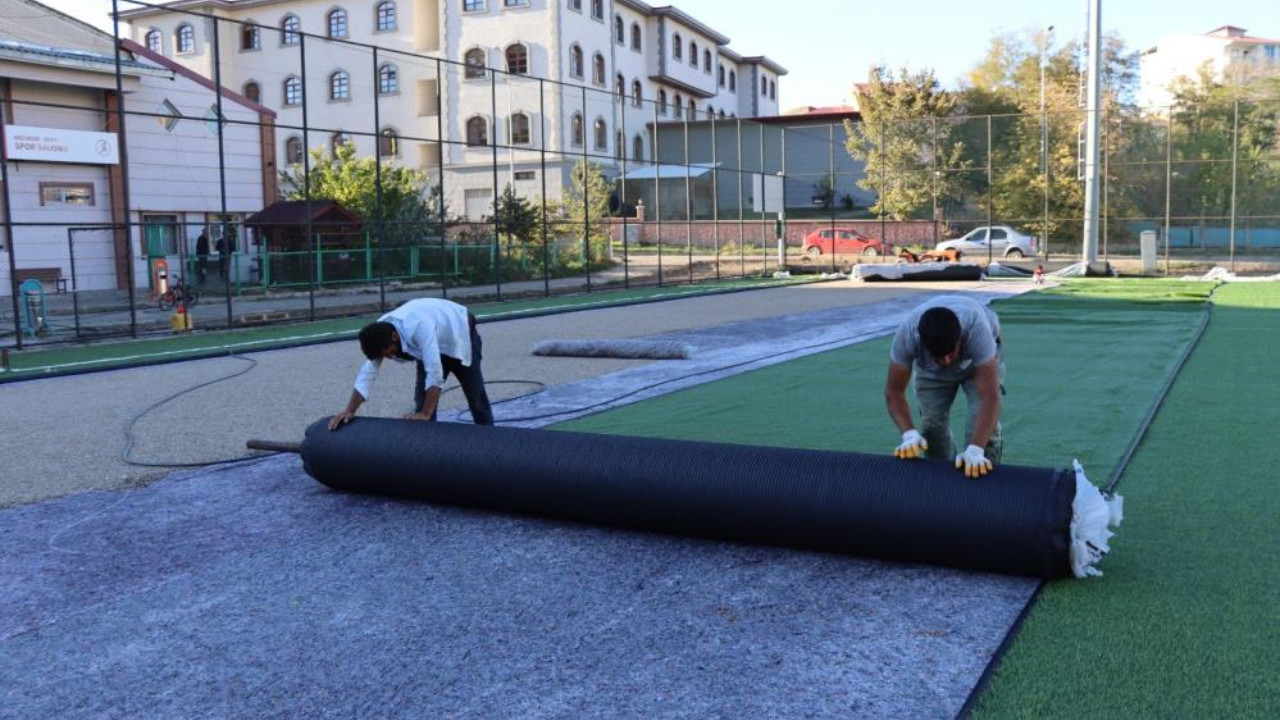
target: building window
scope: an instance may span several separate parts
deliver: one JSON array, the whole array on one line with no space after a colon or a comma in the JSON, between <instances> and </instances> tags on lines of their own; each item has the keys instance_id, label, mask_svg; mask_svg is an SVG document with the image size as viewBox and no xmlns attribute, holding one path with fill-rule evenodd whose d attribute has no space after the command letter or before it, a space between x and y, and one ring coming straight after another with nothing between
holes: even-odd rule
<instances>
[{"instance_id":1,"label":"building window","mask_svg":"<svg viewBox=\"0 0 1280 720\"><path fill-rule=\"evenodd\" d=\"M175 52L178 54L189 54L195 52L195 43L194 30L192 26L188 24L182 24L177 29L175 35Z\"/></svg>"},{"instance_id":2,"label":"building window","mask_svg":"<svg viewBox=\"0 0 1280 720\"><path fill-rule=\"evenodd\" d=\"M526 75L529 71L529 55L527 47L525 45L517 43L507 47L506 54L507 71L513 74Z\"/></svg>"},{"instance_id":3,"label":"building window","mask_svg":"<svg viewBox=\"0 0 1280 720\"><path fill-rule=\"evenodd\" d=\"M599 53L595 53L593 57L593 75L592 80L594 84L602 87L606 85L606 67L604 57Z\"/></svg>"},{"instance_id":4,"label":"building window","mask_svg":"<svg viewBox=\"0 0 1280 720\"><path fill-rule=\"evenodd\" d=\"M182 227L178 222L178 215L165 214L167 215L143 215L143 232L146 239L148 253L152 255L178 255L179 241L179 233Z\"/></svg>"},{"instance_id":5,"label":"building window","mask_svg":"<svg viewBox=\"0 0 1280 720\"><path fill-rule=\"evenodd\" d=\"M581 0L568 0L568 8L577 12L581 12L582 8Z\"/></svg>"},{"instance_id":6,"label":"building window","mask_svg":"<svg viewBox=\"0 0 1280 720\"><path fill-rule=\"evenodd\" d=\"M510 144L515 145L527 145L531 143L531 128L530 119L528 115L524 113L516 113L511 115L509 119L510 135Z\"/></svg>"},{"instance_id":7,"label":"building window","mask_svg":"<svg viewBox=\"0 0 1280 720\"><path fill-rule=\"evenodd\" d=\"M705 73L710 74L712 70L712 61L711 54L709 50L704 50L703 57L703 68Z\"/></svg>"},{"instance_id":8,"label":"building window","mask_svg":"<svg viewBox=\"0 0 1280 720\"><path fill-rule=\"evenodd\" d=\"M769 83L769 98L772 100L776 99L776 82L771 80Z\"/></svg>"},{"instance_id":9,"label":"building window","mask_svg":"<svg viewBox=\"0 0 1280 720\"><path fill-rule=\"evenodd\" d=\"M696 42L691 40L689 46L689 61L690 65L696 68L698 65L698 46Z\"/></svg>"},{"instance_id":10,"label":"building window","mask_svg":"<svg viewBox=\"0 0 1280 720\"><path fill-rule=\"evenodd\" d=\"M719 119L723 119L726 117L725 112L722 108L718 113L718 117Z\"/></svg>"},{"instance_id":11,"label":"building window","mask_svg":"<svg viewBox=\"0 0 1280 720\"><path fill-rule=\"evenodd\" d=\"M148 31L145 37L145 43L147 48L151 51L158 54L162 54L162 34L159 30L153 29Z\"/></svg>"},{"instance_id":12,"label":"building window","mask_svg":"<svg viewBox=\"0 0 1280 720\"><path fill-rule=\"evenodd\" d=\"M157 119L160 125L167 131L172 131L182 117L181 113L171 101L164 99L157 108Z\"/></svg>"},{"instance_id":13,"label":"building window","mask_svg":"<svg viewBox=\"0 0 1280 720\"><path fill-rule=\"evenodd\" d=\"M329 76L330 100L339 101L350 100L350 81L349 74L343 70L337 70Z\"/></svg>"},{"instance_id":14,"label":"building window","mask_svg":"<svg viewBox=\"0 0 1280 720\"><path fill-rule=\"evenodd\" d=\"M643 91L641 82L638 80L634 80L632 84L632 105L637 108L642 107L643 101Z\"/></svg>"},{"instance_id":15,"label":"building window","mask_svg":"<svg viewBox=\"0 0 1280 720\"><path fill-rule=\"evenodd\" d=\"M636 135L633 140L632 160L639 162L644 161L644 148L645 144L642 136Z\"/></svg>"},{"instance_id":16,"label":"building window","mask_svg":"<svg viewBox=\"0 0 1280 720\"><path fill-rule=\"evenodd\" d=\"M241 40L240 49L243 51L255 51L261 49L260 34L260 29L257 25L251 24L247 24L241 27Z\"/></svg>"},{"instance_id":17,"label":"building window","mask_svg":"<svg viewBox=\"0 0 1280 720\"><path fill-rule=\"evenodd\" d=\"M729 74L729 79L728 88L730 92L736 92L736 71L730 69Z\"/></svg>"},{"instance_id":18,"label":"building window","mask_svg":"<svg viewBox=\"0 0 1280 720\"><path fill-rule=\"evenodd\" d=\"M631 50L639 52L642 48L642 32L638 23L633 23L631 27Z\"/></svg>"},{"instance_id":19,"label":"building window","mask_svg":"<svg viewBox=\"0 0 1280 720\"><path fill-rule=\"evenodd\" d=\"M464 57L465 68L464 75L465 79L478 79L487 77L485 51L479 48L473 48L466 53Z\"/></svg>"},{"instance_id":20,"label":"building window","mask_svg":"<svg viewBox=\"0 0 1280 720\"><path fill-rule=\"evenodd\" d=\"M295 76L290 76L284 82L283 86L284 106L295 106L300 105L303 101L303 93L301 80Z\"/></svg>"},{"instance_id":21,"label":"building window","mask_svg":"<svg viewBox=\"0 0 1280 720\"><path fill-rule=\"evenodd\" d=\"M594 124L594 149L601 151L607 151L607 126L604 118L597 118Z\"/></svg>"},{"instance_id":22,"label":"building window","mask_svg":"<svg viewBox=\"0 0 1280 720\"><path fill-rule=\"evenodd\" d=\"M399 92L398 70L395 65L385 64L378 69L378 92L383 95L394 94Z\"/></svg>"},{"instance_id":23,"label":"building window","mask_svg":"<svg viewBox=\"0 0 1280 720\"><path fill-rule=\"evenodd\" d=\"M571 46L570 50L569 65L569 72L570 76L580 79L584 77L584 63L583 50L576 44Z\"/></svg>"},{"instance_id":24,"label":"building window","mask_svg":"<svg viewBox=\"0 0 1280 720\"><path fill-rule=\"evenodd\" d=\"M331 141L332 150L335 155L344 147L351 144L352 141L350 135L344 132L338 132L333 135Z\"/></svg>"},{"instance_id":25,"label":"building window","mask_svg":"<svg viewBox=\"0 0 1280 720\"><path fill-rule=\"evenodd\" d=\"M672 40L673 56L674 60L683 60L683 41L681 36L679 33L675 33Z\"/></svg>"},{"instance_id":26,"label":"building window","mask_svg":"<svg viewBox=\"0 0 1280 720\"><path fill-rule=\"evenodd\" d=\"M708 105L705 112L708 119L714 119L715 112L713 106Z\"/></svg>"},{"instance_id":27,"label":"building window","mask_svg":"<svg viewBox=\"0 0 1280 720\"><path fill-rule=\"evenodd\" d=\"M761 77L760 86L760 95L763 97L767 96L768 81L766 77Z\"/></svg>"},{"instance_id":28,"label":"building window","mask_svg":"<svg viewBox=\"0 0 1280 720\"><path fill-rule=\"evenodd\" d=\"M486 4L485 0L463 0L463 12L483 12L486 8Z\"/></svg>"},{"instance_id":29,"label":"building window","mask_svg":"<svg viewBox=\"0 0 1280 720\"><path fill-rule=\"evenodd\" d=\"M584 145L584 121L582 115L578 113L574 113L571 120L571 143L573 146L580 147Z\"/></svg>"},{"instance_id":30,"label":"building window","mask_svg":"<svg viewBox=\"0 0 1280 720\"><path fill-rule=\"evenodd\" d=\"M295 136L291 136L286 140L285 147L285 151L286 163L292 165L302 164L304 159L303 154L303 146L301 138Z\"/></svg>"},{"instance_id":31,"label":"building window","mask_svg":"<svg viewBox=\"0 0 1280 720\"><path fill-rule=\"evenodd\" d=\"M375 27L377 32L389 32L397 29L397 20L395 3L388 0L377 4L375 11Z\"/></svg>"},{"instance_id":32,"label":"building window","mask_svg":"<svg viewBox=\"0 0 1280 720\"><path fill-rule=\"evenodd\" d=\"M87 207L95 206L95 198L94 187L92 183L51 183L41 182L39 185L41 206L60 204Z\"/></svg>"},{"instance_id":33,"label":"building window","mask_svg":"<svg viewBox=\"0 0 1280 720\"><path fill-rule=\"evenodd\" d=\"M718 69L718 84L721 88L725 87L726 81L726 75L724 67L720 66Z\"/></svg>"},{"instance_id":34,"label":"building window","mask_svg":"<svg viewBox=\"0 0 1280 720\"><path fill-rule=\"evenodd\" d=\"M620 15L615 14L614 21L614 39L617 44L621 45L625 45L625 25Z\"/></svg>"},{"instance_id":35,"label":"building window","mask_svg":"<svg viewBox=\"0 0 1280 720\"><path fill-rule=\"evenodd\" d=\"M243 96L254 102L259 103L261 102L261 85L255 81L249 81L243 87Z\"/></svg>"},{"instance_id":36,"label":"building window","mask_svg":"<svg viewBox=\"0 0 1280 720\"><path fill-rule=\"evenodd\" d=\"M293 15L286 15L281 23L281 45L294 45L300 43L300 21L298 17Z\"/></svg>"},{"instance_id":37,"label":"building window","mask_svg":"<svg viewBox=\"0 0 1280 720\"><path fill-rule=\"evenodd\" d=\"M530 4L530 0L504 0L504 7L528 7Z\"/></svg>"},{"instance_id":38,"label":"building window","mask_svg":"<svg viewBox=\"0 0 1280 720\"><path fill-rule=\"evenodd\" d=\"M488 128L486 120L481 117L477 116L469 119L466 124L466 141L468 146L484 146L488 145Z\"/></svg>"},{"instance_id":39,"label":"building window","mask_svg":"<svg viewBox=\"0 0 1280 720\"><path fill-rule=\"evenodd\" d=\"M328 37L333 38L346 38L348 35L348 20L346 11L340 8L335 8L328 13L327 20Z\"/></svg>"},{"instance_id":40,"label":"building window","mask_svg":"<svg viewBox=\"0 0 1280 720\"><path fill-rule=\"evenodd\" d=\"M692 120L696 120L697 110L696 101L691 98L688 104L688 119L692 121Z\"/></svg>"},{"instance_id":41,"label":"building window","mask_svg":"<svg viewBox=\"0 0 1280 720\"><path fill-rule=\"evenodd\" d=\"M536 180L536 171L516 171L514 174L514 180L519 181L532 181Z\"/></svg>"},{"instance_id":42,"label":"building window","mask_svg":"<svg viewBox=\"0 0 1280 720\"><path fill-rule=\"evenodd\" d=\"M385 128L379 133L378 142L378 151L379 157L399 157L400 151L397 132L392 128Z\"/></svg>"},{"instance_id":43,"label":"building window","mask_svg":"<svg viewBox=\"0 0 1280 720\"><path fill-rule=\"evenodd\" d=\"M668 103L666 91L660 89L658 93L658 112L664 116L667 112Z\"/></svg>"},{"instance_id":44,"label":"building window","mask_svg":"<svg viewBox=\"0 0 1280 720\"><path fill-rule=\"evenodd\" d=\"M618 131L615 136L615 141L614 154L616 159L621 160L625 160L625 149L626 145L624 136L622 132Z\"/></svg>"},{"instance_id":45,"label":"building window","mask_svg":"<svg viewBox=\"0 0 1280 720\"><path fill-rule=\"evenodd\" d=\"M617 74L615 78L615 93L619 100L625 99L626 95L626 88L624 76L621 74Z\"/></svg>"},{"instance_id":46,"label":"building window","mask_svg":"<svg viewBox=\"0 0 1280 720\"><path fill-rule=\"evenodd\" d=\"M683 117L683 96L677 93L674 97L673 107L674 111L674 117L679 118Z\"/></svg>"},{"instance_id":47,"label":"building window","mask_svg":"<svg viewBox=\"0 0 1280 720\"><path fill-rule=\"evenodd\" d=\"M604 17L604 4L603 0L592 0L592 18L603 21Z\"/></svg>"}]
</instances>

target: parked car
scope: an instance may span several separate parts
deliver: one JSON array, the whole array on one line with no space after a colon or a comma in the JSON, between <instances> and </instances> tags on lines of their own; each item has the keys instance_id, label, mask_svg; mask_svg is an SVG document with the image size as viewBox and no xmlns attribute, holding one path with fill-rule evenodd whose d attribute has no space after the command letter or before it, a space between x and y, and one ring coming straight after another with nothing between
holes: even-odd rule
<instances>
[{"instance_id":1,"label":"parked car","mask_svg":"<svg viewBox=\"0 0 1280 720\"><path fill-rule=\"evenodd\" d=\"M1036 255L1038 242L1035 237L1023 234L1008 226L981 226L956 239L943 241L936 246L936 250L959 250L964 255L973 259L990 254L1000 258L1017 259Z\"/></svg>"},{"instance_id":2,"label":"parked car","mask_svg":"<svg viewBox=\"0 0 1280 720\"><path fill-rule=\"evenodd\" d=\"M830 228L812 231L804 239L802 252L811 259L827 254L847 255L845 254L861 255L865 257L874 257L893 254L894 250L892 245L885 245L881 240L870 238L851 228Z\"/></svg>"}]
</instances>

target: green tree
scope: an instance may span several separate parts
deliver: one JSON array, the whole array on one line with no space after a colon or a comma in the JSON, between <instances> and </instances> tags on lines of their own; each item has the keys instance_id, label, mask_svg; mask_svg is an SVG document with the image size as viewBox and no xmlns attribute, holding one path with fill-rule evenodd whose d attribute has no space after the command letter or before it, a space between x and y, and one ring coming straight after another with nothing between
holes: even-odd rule
<instances>
[{"instance_id":1,"label":"green tree","mask_svg":"<svg viewBox=\"0 0 1280 720\"><path fill-rule=\"evenodd\" d=\"M582 243L584 262L589 266L594 266L607 260L607 250L610 240L604 219L608 217L612 187L605 178L598 164L588 162L584 159L578 161L571 170L569 186L565 188L561 206L563 215L577 241Z\"/></svg>"}]
</instances>

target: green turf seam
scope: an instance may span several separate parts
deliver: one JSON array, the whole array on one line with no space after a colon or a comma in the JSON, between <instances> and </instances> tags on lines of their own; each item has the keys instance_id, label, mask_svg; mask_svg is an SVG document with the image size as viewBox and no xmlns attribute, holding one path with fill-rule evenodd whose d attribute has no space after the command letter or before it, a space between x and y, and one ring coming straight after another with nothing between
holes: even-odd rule
<instances>
[{"instance_id":1,"label":"green turf seam","mask_svg":"<svg viewBox=\"0 0 1280 720\"><path fill-rule=\"evenodd\" d=\"M1107 496L1112 495L1130 461L1148 432L1150 427L1186 363L1205 334L1211 318L1213 293L1221 285L1217 285L1210 291L1199 326L1166 376L1156 396L1121 458L1113 470L1104 491ZM991 678L1011 647L1025 621L1029 617L1046 586L1046 582L1040 581L1026 604L1007 632L956 716L957 720L967 720L990 683Z\"/></svg>"}]
</instances>

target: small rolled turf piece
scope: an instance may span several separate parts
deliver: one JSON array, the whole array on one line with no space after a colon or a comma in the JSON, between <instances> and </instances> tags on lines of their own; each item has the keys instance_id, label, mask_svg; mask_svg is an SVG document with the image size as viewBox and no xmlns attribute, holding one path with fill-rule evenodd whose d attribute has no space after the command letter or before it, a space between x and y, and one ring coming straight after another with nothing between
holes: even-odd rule
<instances>
[{"instance_id":1,"label":"small rolled turf piece","mask_svg":"<svg viewBox=\"0 0 1280 720\"><path fill-rule=\"evenodd\" d=\"M688 344L672 341L648 340L611 340L549 340L538 343L533 350L533 355L546 356L594 357L637 359L688 359L693 354L693 348Z\"/></svg>"}]
</instances>

